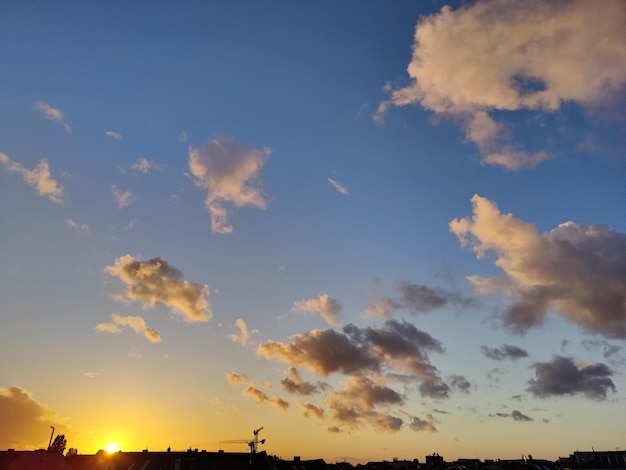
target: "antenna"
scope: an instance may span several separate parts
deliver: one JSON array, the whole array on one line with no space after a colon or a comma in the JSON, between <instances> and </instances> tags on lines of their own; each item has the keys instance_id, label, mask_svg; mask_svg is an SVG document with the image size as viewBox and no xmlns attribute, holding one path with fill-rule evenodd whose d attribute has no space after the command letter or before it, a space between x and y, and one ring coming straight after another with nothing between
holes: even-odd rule
<instances>
[{"instance_id":1,"label":"antenna","mask_svg":"<svg viewBox=\"0 0 626 470\"><path fill-rule=\"evenodd\" d=\"M48 448L48 452L51 448L51 446L54 433L55 429L54 426L50 425L50 427L52 430L50 438Z\"/></svg>"}]
</instances>

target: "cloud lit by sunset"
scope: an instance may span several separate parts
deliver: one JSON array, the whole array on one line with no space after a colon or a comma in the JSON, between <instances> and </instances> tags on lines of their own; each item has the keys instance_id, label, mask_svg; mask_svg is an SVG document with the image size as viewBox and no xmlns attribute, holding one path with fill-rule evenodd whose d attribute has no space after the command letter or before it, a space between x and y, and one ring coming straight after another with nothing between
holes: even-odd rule
<instances>
[{"instance_id":1,"label":"cloud lit by sunset","mask_svg":"<svg viewBox=\"0 0 626 470\"><path fill-rule=\"evenodd\" d=\"M262 426L268 454L360 463L397 457L412 460L436 452L447 458L517 458L524 453L551 460L585 447L613 449L624 445L621 417L626 393L626 239L624 150L626 87L626 3L620 0L586 1L433 0L278 2L227 1L132 4L115 0L110 4L4 2L0 48L7 69L0 77L0 289L1 306L0 449L46 449L52 428L82 453L201 448L216 452L222 440L247 438Z\"/></svg>"}]
</instances>

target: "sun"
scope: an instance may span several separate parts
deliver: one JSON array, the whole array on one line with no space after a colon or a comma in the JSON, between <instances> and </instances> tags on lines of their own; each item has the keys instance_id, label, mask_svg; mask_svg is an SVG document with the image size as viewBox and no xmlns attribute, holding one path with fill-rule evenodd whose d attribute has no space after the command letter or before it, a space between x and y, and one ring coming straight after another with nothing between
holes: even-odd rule
<instances>
[{"instance_id":1,"label":"sun","mask_svg":"<svg viewBox=\"0 0 626 470\"><path fill-rule=\"evenodd\" d=\"M111 442L107 444L105 449L106 449L107 452L112 453L116 452L119 450L119 446L118 444L114 442Z\"/></svg>"}]
</instances>

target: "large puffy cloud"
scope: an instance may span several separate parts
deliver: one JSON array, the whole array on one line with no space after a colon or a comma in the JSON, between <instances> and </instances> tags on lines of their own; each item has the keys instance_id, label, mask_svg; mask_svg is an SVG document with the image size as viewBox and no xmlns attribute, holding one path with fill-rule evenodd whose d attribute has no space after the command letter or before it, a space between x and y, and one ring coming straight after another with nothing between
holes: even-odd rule
<instances>
[{"instance_id":1,"label":"large puffy cloud","mask_svg":"<svg viewBox=\"0 0 626 470\"><path fill-rule=\"evenodd\" d=\"M609 367L601 363L586 365L577 365L573 359L556 355L550 362L538 362L533 365L536 377L530 380L528 389L535 397L544 398L555 396L573 395L580 394L595 400L605 400L609 390L616 392L616 387L611 378L613 374Z\"/></svg>"},{"instance_id":2,"label":"large puffy cloud","mask_svg":"<svg viewBox=\"0 0 626 470\"><path fill-rule=\"evenodd\" d=\"M6 154L0 152L0 161L5 167L7 171L14 172L21 174L24 180L29 186L34 187L39 195L47 197L55 203L62 203L63 189L56 180L52 178L49 167L48 161L44 159L32 170L25 167L19 163L11 160Z\"/></svg>"},{"instance_id":3,"label":"large puffy cloud","mask_svg":"<svg viewBox=\"0 0 626 470\"><path fill-rule=\"evenodd\" d=\"M37 448L46 446L48 442L50 425L55 425L57 432L63 433L67 431L57 423L58 418L53 410L37 401L30 392L18 386L12 386L5 388L0 388L0 415L4 424L0 427L0 448Z\"/></svg>"},{"instance_id":4,"label":"large puffy cloud","mask_svg":"<svg viewBox=\"0 0 626 470\"><path fill-rule=\"evenodd\" d=\"M116 259L114 265L105 268L105 272L112 276L118 277L126 286L124 293L116 296L117 300L135 300L141 302L144 307L151 307L159 303L172 308L172 312L181 316L188 322L207 321L213 316L208 302L209 286L182 280L182 273L159 256L146 261L139 260L128 254Z\"/></svg>"},{"instance_id":5,"label":"large puffy cloud","mask_svg":"<svg viewBox=\"0 0 626 470\"><path fill-rule=\"evenodd\" d=\"M67 133L71 133L71 128L65 120L65 118L61 110L57 108L52 107L49 103L42 101L38 101L33 105L33 109L34 109L40 113L40 115L46 119L56 122L62 125L65 129Z\"/></svg>"},{"instance_id":6,"label":"large puffy cloud","mask_svg":"<svg viewBox=\"0 0 626 470\"><path fill-rule=\"evenodd\" d=\"M199 147L190 147L188 156L190 173L196 185L207 190L205 203L211 217L212 232L228 234L232 232L233 228L227 221L227 212L223 204L232 204L237 207L250 206L264 209L266 205L265 199L258 185L259 174L261 169L267 161L271 152L270 148L251 148L242 146L230 140L216 138L211 140Z\"/></svg>"},{"instance_id":7,"label":"large puffy cloud","mask_svg":"<svg viewBox=\"0 0 626 470\"><path fill-rule=\"evenodd\" d=\"M157 330L154 329L147 326L145 320L139 316L123 316L116 313L111 314L112 321L108 323L99 323L95 328L97 331L113 333L120 333L123 327L129 327L137 333L142 335L152 342L161 342L161 337Z\"/></svg>"},{"instance_id":8,"label":"large puffy cloud","mask_svg":"<svg viewBox=\"0 0 626 470\"><path fill-rule=\"evenodd\" d=\"M505 278L474 276L467 277L480 293L487 294L505 292L512 296L514 300L503 313L503 320L506 326L513 331L521 333L544 322L548 309L554 309L565 319L578 325L590 332L616 338L626 338L626 235L615 231L606 225L588 225L566 222L549 232L540 235L534 224L527 223L508 214L502 214L494 202L476 195L472 199L474 216L453 220L450 224L450 229L458 238L463 246L471 248L480 259L490 252L496 253L497 258L495 262L505 273Z\"/></svg>"},{"instance_id":9,"label":"large puffy cloud","mask_svg":"<svg viewBox=\"0 0 626 470\"><path fill-rule=\"evenodd\" d=\"M336 326L340 325L340 315L341 305L339 301L330 297L326 293L317 298L305 299L295 302L292 308L292 311L301 312L309 312L318 313L329 325Z\"/></svg>"},{"instance_id":10,"label":"large puffy cloud","mask_svg":"<svg viewBox=\"0 0 626 470\"><path fill-rule=\"evenodd\" d=\"M360 328L351 324L343 328L343 333L332 330L314 330L310 332L295 335L291 343L284 343L270 340L257 347L257 354L267 358L275 358L294 365L305 367L317 374L325 376L335 373L342 373L348 375L365 375L375 373L405 373L421 381L419 389L422 395L433 398L448 398L450 388L441 378L436 367L431 364L428 355L431 352L443 353L443 347L440 342L408 322L388 320L382 328Z\"/></svg>"},{"instance_id":11,"label":"large puffy cloud","mask_svg":"<svg viewBox=\"0 0 626 470\"><path fill-rule=\"evenodd\" d=\"M626 83L626 38L623 33L626 16L626 5L621 0L608 0L604 2L531 0L522 2L511 2L507 0L484 0L454 10L445 5L440 12L420 19L416 27L412 58L407 70L411 80L411 85L394 89L388 84L389 100L382 103L373 119L381 122L386 111L392 106L419 104L426 109L459 122L468 140L474 142L481 149L483 163L499 165L511 170L534 166L550 156L544 152L528 153L502 141L508 131L489 114L494 111L534 110L552 112L559 110L565 102L573 102L586 107L602 105L623 94Z\"/></svg>"}]
</instances>

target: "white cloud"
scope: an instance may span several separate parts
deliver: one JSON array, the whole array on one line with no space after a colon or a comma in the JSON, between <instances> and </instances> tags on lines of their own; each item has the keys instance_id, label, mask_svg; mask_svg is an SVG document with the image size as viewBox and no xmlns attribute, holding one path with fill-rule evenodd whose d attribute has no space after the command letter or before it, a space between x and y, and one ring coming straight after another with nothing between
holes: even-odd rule
<instances>
[{"instance_id":1,"label":"white cloud","mask_svg":"<svg viewBox=\"0 0 626 470\"><path fill-rule=\"evenodd\" d=\"M511 2L507 0L483 0L454 10L445 5L440 12L420 19L416 26L412 58L407 68L412 84L401 88L385 87L391 98L381 104L373 119L379 124L390 107L417 104L430 111L460 123L467 139L479 146L483 163L500 165L510 170L536 165L550 157L546 152L529 153L504 143L507 130L489 114L493 111L530 110L548 112L558 111L565 102L572 102L588 108L604 105L622 94L626 83L626 36L622 33L626 17L626 4L618 0L595 2L580 0L561 2L538 0Z\"/></svg>"},{"instance_id":2,"label":"white cloud","mask_svg":"<svg viewBox=\"0 0 626 470\"><path fill-rule=\"evenodd\" d=\"M180 315L187 322L208 321L212 316L208 301L205 297L209 296L209 286L182 280L181 272L169 264L162 258L156 257L144 262L137 259L128 254L117 259L113 265L105 268L105 273L119 278L126 286L124 293L116 296L117 300L133 300L140 301L144 307L151 307L158 303L171 307L173 313Z\"/></svg>"},{"instance_id":3,"label":"white cloud","mask_svg":"<svg viewBox=\"0 0 626 470\"><path fill-rule=\"evenodd\" d=\"M318 313L329 325L336 326L340 325L340 315L341 305L339 301L330 297L326 293L317 298L305 299L295 302L292 308L292 311L297 312L309 312Z\"/></svg>"},{"instance_id":4,"label":"white cloud","mask_svg":"<svg viewBox=\"0 0 626 470\"><path fill-rule=\"evenodd\" d=\"M233 227L227 223L227 212L223 205L230 203L236 207L251 206L263 209L267 206L261 190L258 186L259 172L268 159L271 152L270 148L250 148L241 146L232 141L223 139L213 139L199 147L189 147L189 167L194 183L198 186L207 190L207 196L205 202L211 216L212 232L227 234L232 233Z\"/></svg>"},{"instance_id":5,"label":"white cloud","mask_svg":"<svg viewBox=\"0 0 626 470\"><path fill-rule=\"evenodd\" d=\"M500 212L495 202L476 195L472 198L473 216L451 221L450 228L464 247L470 247L480 259L490 252L496 255L495 263L504 273L504 277L469 276L468 279L482 295L503 292L509 294L514 301L503 313L504 324L511 330L521 333L544 322L549 309L553 309L565 319L592 333L598 333L607 337L626 338L626 234L616 232L606 225L588 225L566 222L547 233L539 234L535 225Z\"/></svg>"},{"instance_id":6,"label":"white cloud","mask_svg":"<svg viewBox=\"0 0 626 470\"><path fill-rule=\"evenodd\" d=\"M342 194L346 195L350 195L349 191L346 186L339 182L333 179L329 178L327 178L327 180L335 189L336 190Z\"/></svg>"},{"instance_id":7,"label":"white cloud","mask_svg":"<svg viewBox=\"0 0 626 470\"><path fill-rule=\"evenodd\" d=\"M67 133L71 133L71 127L66 123L63 113L59 109L52 107L49 103L42 101L38 101L33 105L33 109L37 111L46 119L51 120L60 124L63 125Z\"/></svg>"},{"instance_id":8,"label":"white cloud","mask_svg":"<svg viewBox=\"0 0 626 470\"><path fill-rule=\"evenodd\" d=\"M117 333L121 332L122 327L129 327L137 333L142 335L152 342L161 342L161 337L157 330L147 327L144 319L139 316L123 316L116 313L111 313L112 322L108 323L101 323L96 325L95 329L102 332Z\"/></svg>"},{"instance_id":9,"label":"white cloud","mask_svg":"<svg viewBox=\"0 0 626 470\"><path fill-rule=\"evenodd\" d=\"M106 131L105 134L107 136L117 140L122 141L123 139L121 134L117 132L113 131Z\"/></svg>"},{"instance_id":10,"label":"white cloud","mask_svg":"<svg viewBox=\"0 0 626 470\"><path fill-rule=\"evenodd\" d=\"M178 139L179 141L183 143L186 143L188 139L188 136L186 131L183 131L179 134Z\"/></svg>"},{"instance_id":11,"label":"white cloud","mask_svg":"<svg viewBox=\"0 0 626 470\"><path fill-rule=\"evenodd\" d=\"M135 163L131 165L131 168L137 171L147 174L152 170L158 170L163 167L152 160L149 160L141 156Z\"/></svg>"},{"instance_id":12,"label":"white cloud","mask_svg":"<svg viewBox=\"0 0 626 470\"><path fill-rule=\"evenodd\" d=\"M14 172L21 174L25 182L32 187L34 187L39 195L46 196L55 203L62 203L63 189L56 180L52 178L47 160L42 160L34 169L30 170L19 163L12 161L5 153L0 153L0 160L4 165L7 171Z\"/></svg>"},{"instance_id":13,"label":"white cloud","mask_svg":"<svg viewBox=\"0 0 626 470\"><path fill-rule=\"evenodd\" d=\"M81 224L71 219L67 219L65 222L80 234L88 234L89 232L89 226L86 224Z\"/></svg>"},{"instance_id":14,"label":"white cloud","mask_svg":"<svg viewBox=\"0 0 626 470\"><path fill-rule=\"evenodd\" d=\"M133 203L134 201L134 194L130 191L125 191L121 190L114 185L112 185L112 192L116 203L119 208L123 208Z\"/></svg>"}]
</instances>

